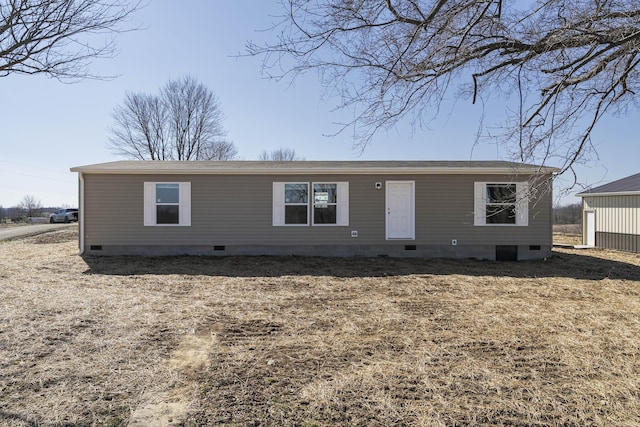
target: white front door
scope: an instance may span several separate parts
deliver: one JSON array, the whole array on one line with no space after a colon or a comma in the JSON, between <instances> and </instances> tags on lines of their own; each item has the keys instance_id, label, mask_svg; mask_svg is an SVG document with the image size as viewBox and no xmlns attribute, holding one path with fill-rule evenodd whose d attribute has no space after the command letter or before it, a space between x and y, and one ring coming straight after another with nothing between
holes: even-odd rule
<instances>
[{"instance_id":1,"label":"white front door","mask_svg":"<svg viewBox=\"0 0 640 427\"><path fill-rule=\"evenodd\" d=\"M586 236L586 245L591 246L595 246L595 211L585 211L586 218L585 222L586 224L585 228Z\"/></svg>"},{"instance_id":2,"label":"white front door","mask_svg":"<svg viewBox=\"0 0 640 427\"><path fill-rule=\"evenodd\" d=\"M386 181L386 239L406 239L413 240L415 237L415 208L414 191L415 185L414 181Z\"/></svg>"}]
</instances>

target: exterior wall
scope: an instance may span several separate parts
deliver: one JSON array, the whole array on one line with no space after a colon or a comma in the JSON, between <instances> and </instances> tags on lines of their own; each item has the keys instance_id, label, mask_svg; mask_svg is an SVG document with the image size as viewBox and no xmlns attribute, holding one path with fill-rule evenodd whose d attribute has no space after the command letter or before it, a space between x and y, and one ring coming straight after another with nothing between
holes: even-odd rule
<instances>
[{"instance_id":1,"label":"exterior wall","mask_svg":"<svg viewBox=\"0 0 640 427\"><path fill-rule=\"evenodd\" d=\"M614 196L583 196L583 211L595 211L596 247L634 252L640 252L640 195L618 195Z\"/></svg>"},{"instance_id":2,"label":"exterior wall","mask_svg":"<svg viewBox=\"0 0 640 427\"><path fill-rule=\"evenodd\" d=\"M596 246L601 248L612 249L629 252L640 253L640 235L637 235L614 233L596 232Z\"/></svg>"},{"instance_id":3,"label":"exterior wall","mask_svg":"<svg viewBox=\"0 0 640 427\"><path fill-rule=\"evenodd\" d=\"M413 176L347 175L116 175L84 174L85 201L84 206L84 224L85 253L106 255L123 253L168 254L186 253L220 255L245 254L249 255L272 254L421 256L434 257L495 259L495 245L518 246L518 259L544 258L551 255L552 237L551 195L547 194L529 203L529 225L524 227L514 226L474 226L474 181L509 182L515 180L510 175L425 175ZM273 227L272 222L272 182L332 182L349 181L349 226L289 226ZM153 182L191 182L191 227L143 227L143 182ZM389 180L415 180L415 240L385 240L385 184ZM375 189L375 182L383 182L383 189ZM351 237L351 231L358 231L358 238ZM452 239L457 240L457 246L452 246Z\"/></svg>"}]
</instances>

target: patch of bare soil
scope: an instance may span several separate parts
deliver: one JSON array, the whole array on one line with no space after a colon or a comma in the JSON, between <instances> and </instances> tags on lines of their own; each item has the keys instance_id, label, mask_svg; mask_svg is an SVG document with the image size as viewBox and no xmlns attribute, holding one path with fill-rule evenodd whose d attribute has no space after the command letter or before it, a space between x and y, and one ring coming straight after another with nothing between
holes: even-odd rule
<instances>
[{"instance_id":1,"label":"patch of bare soil","mask_svg":"<svg viewBox=\"0 0 640 427\"><path fill-rule=\"evenodd\" d=\"M66 229L64 230L50 232L38 235L31 238L30 243L41 244L63 243L68 242L78 242L78 233L77 229Z\"/></svg>"},{"instance_id":2,"label":"patch of bare soil","mask_svg":"<svg viewBox=\"0 0 640 427\"><path fill-rule=\"evenodd\" d=\"M0 244L0 426L56 425L117 426L133 425L318 426L348 425L379 426L519 425L532 426L639 425L640 417L640 255L598 250L557 250L548 261L510 263L481 261L254 257L167 257L78 257L76 241L44 242L35 237Z\"/></svg>"},{"instance_id":3,"label":"patch of bare soil","mask_svg":"<svg viewBox=\"0 0 640 427\"><path fill-rule=\"evenodd\" d=\"M160 390L150 390L143 395L139 404L132 414L128 423L128 427L144 427L153 425L157 427L177 425L183 422L186 416L189 402L193 395L193 391L197 386L195 378L199 369L208 366L209 360L208 354L214 342L214 336L202 336L186 335L172 353L166 363L178 373L194 380L190 385Z\"/></svg>"}]
</instances>

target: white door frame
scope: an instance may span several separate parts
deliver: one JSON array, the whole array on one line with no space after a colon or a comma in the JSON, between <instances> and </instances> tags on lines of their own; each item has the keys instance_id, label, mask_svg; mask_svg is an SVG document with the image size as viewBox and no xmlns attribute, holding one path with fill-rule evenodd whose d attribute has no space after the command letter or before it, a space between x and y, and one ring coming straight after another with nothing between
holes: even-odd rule
<instances>
[{"instance_id":1,"label":"white door frame","mask_svg":"<svg viewBox=\"0 0 640 427\"><path fill-rule=\"evenodd\" d=\"M386 240L415 240L415 181L386 181L385 190L386 194L385 201L385 212ZM397 206L392 206L390 189L398 184L411 186L410 187L408 195L409 200L405 200L408 202L407 220L405 230L401 230L401 234L394 234L394 230L392 230L392 222Z\"/></svg>"},{"instance_id":2,"label":"white door frame","mask_svg":"<svg viewBox=\"0 0 640 427\"><path fill-rule=\"evenodd\" d=\"M585 235L584 244L595 247L596 224L595 219L595 210L584 210L585 218L585 223L584 227Z\"/></svg>"}]
</instances>

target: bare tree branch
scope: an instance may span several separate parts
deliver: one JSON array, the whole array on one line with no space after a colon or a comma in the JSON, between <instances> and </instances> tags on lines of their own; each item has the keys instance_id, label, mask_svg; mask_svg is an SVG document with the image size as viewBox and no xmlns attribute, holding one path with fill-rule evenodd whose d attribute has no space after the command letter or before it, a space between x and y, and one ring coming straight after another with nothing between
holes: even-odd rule
<instances>
[{"instance_id":1,"label":"bare tree branch","mask_svg":"<svg viewBox=\"0 0 640 427\"><path fill-rule=\"evenodd\" d=\"M123 26L141 5L140 1L112 0L0 0L0 76L4 77L12 73L29 74L45 74L63 80L76 80L91 77L99 77L89 72L89 64L93 59L112 57L116 52L115 34L125 30Z\"/></svg>"},{"instance_id":2,"label":"bare tree branch","mask_svg":"<svg viewBox=\"0 0 640 427\"><path fill-rule=\"evenodd\" d=\"M304 158L298 156L294 149L281 147L270 151L264 150L259 154L259 160L264 161L291 161L304 160Z\"/></svg>"},{"instance_id":3,"label":"bare tree branch","mask_svg":"<svg viewBox=\"0 0 640 427\"><path fill-rule=\"evenodd\" d=\"M108 146L117 154L129 158L143 160L231 160L237 156L237 150L233 143L224 139L226 132L222 126L223 114L218 101L212 91L192 77L187 76L168 82L161 90L159 96L140 93L127 93L123 105L115 107L112 114L115 124L110 128L111 136Z\"/></svg>"},{"instance_id":4,"label":"bare tree branch","mask_svg":"<svg viewBox=\"0 0 640 427\"><path fill-rule=\"evenodd\" d=\"M574 165L588 160L594 152L590 142L592 131L608 111L635 107L634 96L640 86L639 62L640 48L640 0L589 0L577 2L562 0L543 0L505 3L499 0L323 0L312 2L301 0L281 0L287 13L277 27L280 31L277 40L264 45L247 44L248 54L263 56L263 70L276 79L296 76L311 70L319 71L327 90L342 94L340 107L356 112L353 121L343 124L343 129L353 129L357 147L364 149L377 131L391 128L404 119L422 122L426 117L437 115L440 104L455 88L451 82L458 82L456 95L473 101L506 95L505 118L501 132L484 135L502 142L520 161L559 165L563 171L570 171ZM272 74L279 68L283 73Z\"/></svg>"}]
</instances>

